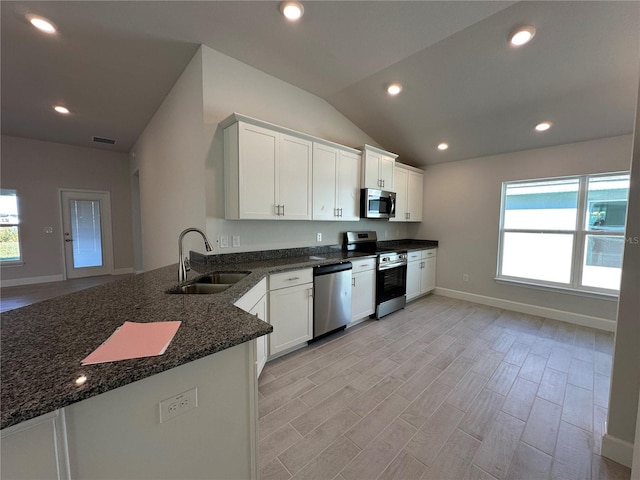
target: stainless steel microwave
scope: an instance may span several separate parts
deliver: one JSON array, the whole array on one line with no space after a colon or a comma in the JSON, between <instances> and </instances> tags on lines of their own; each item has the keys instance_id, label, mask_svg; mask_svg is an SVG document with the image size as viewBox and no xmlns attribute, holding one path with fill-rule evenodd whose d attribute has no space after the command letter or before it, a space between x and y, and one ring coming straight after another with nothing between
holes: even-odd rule
<instances>
[{"instance_id":1,"label":"stainless steel microwave","mask_svg":"<svg viewBox=\"0 0 640 480\"><path fill-rule=\"evenodd\" d=\"M360 205L361 203L361 218L391 218L395 217L396 201L396 193L382 190L365 188L361 190Z\"/></svg>"}]
</instances>

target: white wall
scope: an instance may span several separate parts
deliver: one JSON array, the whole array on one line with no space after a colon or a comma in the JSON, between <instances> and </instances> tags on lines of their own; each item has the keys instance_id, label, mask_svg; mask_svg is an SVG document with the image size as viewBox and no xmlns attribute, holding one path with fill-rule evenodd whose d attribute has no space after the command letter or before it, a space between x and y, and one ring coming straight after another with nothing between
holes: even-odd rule
<instances>
[{"instance_id":1,"label":"white wall","mask_svg":"<svg viewBox=\"0 0 640 480\"><path fill-rule=\"evenodd\" d=\"M497 258L499 221L502 182L506 181L627 170L630 166L632 136L628 135L591 141L493 156L430 166L426 169L424 189L424 221L419 227L410 227L409 234L421 238L440 240L437 269L437 284L439 288L538 306L613 321L616 317L617 301L604 300L550 292L495 282ZM463 282L462 274L469 274L469 282Z\"/></svg>"},{"instance_id":2,"label":"white wall","mask_svg":"<svg viewBox=\"0 0 640 480\"><path fill-rule=\"evenodd\" d=\"M241 236L241 247L220 249L214 244L216 253L224 253L341 243L340 233L349 230L377 229L381 238L405 238L406 226L386 222L228 221L224 219L223 133L217 124L234 112L240 113L353 147L376 143L325 101L318 97L202 45L135 145L131 173L139 172L142 249L143 268L147 270L177 262L177 238L181 230L189 226L204 227L212 244L220 234ZM185 238L185 248L204 252L202 241L194 234ZM316 242L316 232L323 232L323 242Z\"/></svg>"},{"instance_id":3,"label":"white wall","mask_svg":"<svg viewBox=\"0 0 640 480\"><path fill-rule=\"evenodd\" d=\"M62 249L62 233L60 229L59 188L69 188L111 191L111 208L114 256L114 269L133 269L133 258L130 185L128 175L128 159L127 154L2 135L2 187L18 190L21 222L21 243L24 265L2 267L2 280L17 282L33 279L61 279L64 272ZM44 227L53 227L53 234L44 234Z\"/></svg>"},{"instance_id":4,"label":"white wall","mask_svg":"<svg viewBox=\"0 0 640 480\"><path fill-rule=\"evenodd\" d=\"M625 246L618 313L608 420L607 433L603 439L602 454L631 467L632 450L635 437L636 418L638 411L638 399L640 388L640 235L640 95L639 93L636 117L633 156L626 231L627 242ZM634 477L640 476L640 465L634 465Z\"/></svg>"},{"instance_id":5,"label":"white wall","mask_svg":"<svg viewBox=\"0 0 640 480\"><path fill-rule=\"evenodd\" d=\"M205 197L204 164L202 134L202 65L199 51L194 57L163 102L137 141L131 155L131 176L138 173L140 202L142 266L144 271L178 262L177 242L179 233L187 227L205 228ZM196 238L189 238L184 244L203 251L202 241L195 243Z\"/></svg>"}]
</instances>

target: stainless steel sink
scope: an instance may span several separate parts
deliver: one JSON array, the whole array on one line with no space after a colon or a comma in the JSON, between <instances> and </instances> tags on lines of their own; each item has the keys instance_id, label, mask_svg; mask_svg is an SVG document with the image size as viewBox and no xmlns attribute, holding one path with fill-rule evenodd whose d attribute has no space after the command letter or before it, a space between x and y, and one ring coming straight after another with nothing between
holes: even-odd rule
<instances>
[{"instance_id":1,"label":"stainless steel sink","mask_svg":"<svg viewBox=\"0 0 640 480\"><path fill-rule=\"evenodd\" d=\"M234 284L246 277L251 272L217 272L200 277L196 279L196 283L201 284L224 284L229 285Z\"/></svg>"},{"instance_id":2,"label":"stainless steel sink","mask_svg":"<svg viewBox=\"0 0 640 480\"><path fill-rule=\"evenodd\" d=\"M194 283L185 286L179 287L179 289L171 291L168 293L189 294L213 294L222 292L226 290L232 286L228 284L212 284L198 283Z\"/></svg>"},{"instance_id":3,"label":"stainless steel sink","mask_svg":"<svg viewBox=\"0 0 640 480\"><path fill-rule=\"evenodd\" d=\"M170 289L165 293L174 294L216 294L224 291L250 274L251 272L244 271L242 272L217 272L202 276L195 279L187 285L179 286Z\"/></svg>"}]
</instances>

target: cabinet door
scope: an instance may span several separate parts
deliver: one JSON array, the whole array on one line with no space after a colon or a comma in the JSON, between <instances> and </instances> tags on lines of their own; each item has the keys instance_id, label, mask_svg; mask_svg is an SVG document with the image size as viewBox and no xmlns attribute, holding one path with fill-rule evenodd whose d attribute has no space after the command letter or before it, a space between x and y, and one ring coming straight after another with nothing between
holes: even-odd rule
<instances>
[{"instance_id":1,"label":"cabinet door","mask_svg":"<svg viewBox=\"0 0 640 480\"><path fill-rule=\"evenodd\" d=\"M289 135L281 134L276 185L277 204L281 206L281 219L304 220L310 220L312 216L311 206L312 200L311 184L312 176L312 142Z\"/></svg>"},{"instance_id":2,"label":"cabinet door","mask_svg":"<svg viewBox=\"0 0 640 480\"><path fill-rule=\"evenodd\" d=\"M408 171L401 168L395 168L395 178L394 178L396 198L396 215L394 218L390 218L389 221L396 222L404 222L408 221L407 196L407 183Z\"/></svg>"},{"instance_id":3,"label":"cabinet door","mask_svg":"<svg viewBox=\"0 0 640 480\"><path fill-rule=\"evenodd\" d=\"M407 278L406 297L408 301L420 295L421 291L421 261L413 261L407 263Z\"/></svg>"},{"instance_id":4,"label":"cabinet door","mask_svg":"<svg viewBox=\"0 0 640 480\"><path fill-rule=\"evenodd\" d=\"M379 177L381 180L383 190L394 191L394 175L395 159L390 157L382 156L380 160L379 171Z\"/></svg>"},{"instance_id":5,"label":"cabinet door","mask_svg":"<svg viewBox=\"0 0 640 480\"><path fill-rule=\"evenodd\" d=\"M64 415L62 409L2 430L0 445L2 462L0 466L0 477L8 479L56 479L60 480L70 478L69 471Z\"/></svg>"},{"instance_id":6,"label":"cabinet door","mask_svg":"<svg viewBox=\"0 0 640 480\"><path fill-rule=\"evenodd\" d=\"M246 219L269 219L276 218L276 162L279 152L279 134L263 128L242 123L239 126L239 217Z\"/></svg>"},{"instance_id":7,"label":"cabinet door","mask_svg":"<svg viewBox=\"0 0 640 480\"><path fill-rule=\"evenodd\" d=\"M362 188L382 189L379 172L382 155L365 149L363 164Z\"/></svg>"},{"instance_id":8,"label":"cabinet door","mask_svg":"<svg viewBox=\"0 0 640 480\"><path fill-rule=\"evenodd\" d=\"M257 369L257 376L259 377L266 363L268 352L268 335L267 335L256 338L257 350L256 361ZM267 307L266 294L254 306L249 313L256 316L260 319L266 322L267 320Z\"/></svg>"},{"instance_id":9,"label":"cabinet door","mask_svg":"<svg viewBox=\"0 0 640 480\"><path fill-rule=\"evenodd\" d=\"M336 187L338 156L338 149L320 144L314 144L313 149L313 220L337 220L336 211Z\"/></svg>"},{"instance_id":10,"label":"cabinet door","mask_svg":"<svg viewBox=\"0 0 640 480\"><path fill-rule=\"evenodd\" d=\"M313 328L313 284L305 284L271 291L269 299L269 318L274 330L270 335L269 346L269 354L273 355L292 347L300 345L312 338Z\"/></svg>"},{"instance_id":11,"label":"cabinet door","mask_svg":"<svg viewBox=\"0 0 640 480\"><path fill-rule=\"evenodd\" d=\"M422 293L426 293L431 291L435 289L436 285L436 256L422 260L424 267L421 274L421 281Z\"/></svg>"},{"instance_id":12,"label":"cabinet door","mask_svg":"<svg viewBox=\"0 0 640 480\"><path fill-rule=\"evenodd\" d=\"M350 152L340 151L338 156L337 179L337 206L340 210L339 220L348 221L358 221L360 218L360 202L359 204L360 192L359 184L361 165L361 155Z\"/></svg>"},{"instance_id":13,"label":"cabinet door","mask_svg":"<svg viewBox=\"0 0 640 480\"><path fill-rule=\"evenodd\" d=\"M370 270L353 274L352 281L352 321L359 320L368 316L375 312L375 270Z\"/></svg>"},{"instance_id":14,"label":"cabinet door","mask_svg":"<svg viewBox=\"0 0 640 480\"><path fill-rule=\"evenodd\" d=\"M418 222L422 221L423 203L423 174L417 172L407 171L407 203L408 221L414 222Z\"/></svg>"}]
</instances>

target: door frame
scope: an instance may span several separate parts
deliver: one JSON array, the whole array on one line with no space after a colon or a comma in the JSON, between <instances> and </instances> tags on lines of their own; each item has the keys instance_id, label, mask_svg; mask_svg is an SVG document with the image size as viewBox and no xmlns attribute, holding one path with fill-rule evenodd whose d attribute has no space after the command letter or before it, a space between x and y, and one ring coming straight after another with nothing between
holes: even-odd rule
<instances>
[{"instance_id":1,"label":"door frame","mask_svg":"<svg viewBox=\"0 0 640 480\"><path fill-rule=\"evenodd\" d=\"M110 191L101 190L84 189L70 188L58 188L59 216L61 247L62 257L61 255L63 278L65 280L69 279L67 268L67 256L64 239L64 222L63 209L64 207L62 198L64 193L76 194L80 195L85 194L91 194L104 196L104 201L101 201L102 210L101 215L102 220L103 250L103 260L106 272L98 274L88 275L86 277L102 275L112 275L114 270L113 263L113 244ZM72 276L71 278L85 278L83 277L76 277Z\"/></svg>"}]
</instances>

